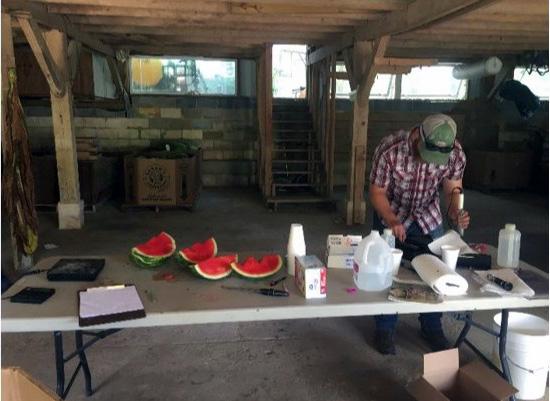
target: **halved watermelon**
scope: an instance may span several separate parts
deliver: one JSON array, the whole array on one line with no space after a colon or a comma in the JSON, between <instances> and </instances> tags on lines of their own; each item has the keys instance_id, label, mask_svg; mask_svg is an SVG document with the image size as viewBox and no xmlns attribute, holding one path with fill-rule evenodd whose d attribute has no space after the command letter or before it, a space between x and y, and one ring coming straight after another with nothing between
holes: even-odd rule
<instances>
[{"instance_id":1,"label":"halved watermelon","mask_svg":"<svg viewBox=\"0 0 550 401\"><path fill-rule=\"evenodd\" d=\"M282 258L278 255L267 255L258 260L253 257L248 257L243 264L235 262L231 264L232 269L239 275L245 278L252 279L261 279L266 278L275 274L282 268L283 264Z\"/></svg>"},{"instance_id":2,"label":"halved watermelon","mask_svg":"<svg viewBox=\"0 0 550 401\"><path fill-rule=\"evenodd\" d=\"M214 257L209 259L190 266L192 272L201 277L210 280L217 280L222 279L229 276L232 273L231 264L238 261L238 257L235 253L235 255L230 255Z\"/></svg>"},{"instance_id":3,"label":"halved watermelon","mask_svg":"<svg viewBox=\"0 0 550 401\"><path fill-rule=\"evenodd\" d=\"M160 234L152 238L145 243L136 246L131 249L130 256L130 260L140 267L148 267L146 268L156 267L165 262L168 258L172 256L176 249L176 244L174 239L168 234L162 231Z\"/></svg>"},{"instance_id":4,"label":"halved watermelon","mask_svg":"<svg viewBox=\"0 0 550 401\"><path fill-rule=\"evenodd\" d=\"M190 247L180 250L178 254L180 258L180 261L190 264L196 264L214 257L217 255L217 244L214 238L212 237L202 243L195 243Z\"/></svg>"}]
</instances>

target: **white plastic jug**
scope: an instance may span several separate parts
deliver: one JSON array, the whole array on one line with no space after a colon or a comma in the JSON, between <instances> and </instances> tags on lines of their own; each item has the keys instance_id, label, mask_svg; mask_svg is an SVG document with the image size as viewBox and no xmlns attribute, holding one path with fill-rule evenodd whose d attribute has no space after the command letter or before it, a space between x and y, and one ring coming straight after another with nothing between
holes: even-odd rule
<instances>
[{"instance_id":1,"label":"white plastic jug","mask_svg":"<svg viewBox=\"0 0 550 401\"><path fill-rule=\"evenodd\" d=\"M378 231L373 230L370 234L361 241L356 250L354 256L354 282L359 289L366 291L380 291L390 287L392 282L392 258L391 249L387 243L383 240Z\"/></svg>"},{"instance_id":2,"label":"white plastic jug","mask_svg":"<svg viewBox=\"0 0 550 401\"><path fill-rule=\"evenodd\" d=\"M504 229L499 230L498 247L497 262L498 266L508 268L516 268L519 264L521 233L516 228L516 224L506 224Z\"/></svg>"}]
</instances>

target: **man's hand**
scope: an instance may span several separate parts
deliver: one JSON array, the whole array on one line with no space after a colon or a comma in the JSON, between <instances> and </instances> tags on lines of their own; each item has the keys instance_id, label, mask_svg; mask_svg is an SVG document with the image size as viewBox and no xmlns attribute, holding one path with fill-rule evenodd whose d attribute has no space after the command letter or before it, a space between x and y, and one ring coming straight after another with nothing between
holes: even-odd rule
<instances>
[{"instance_id":1,"label":"man's hand","mask_svg":"<svg viewBox=\"0 0 550 401\"><path fill-rule=\"evenodd\" d=\"M458 211L458 210L450 214L450 216L451 220L455 226L463 229L467 229L469 225L470 221L470 217L469 213L465 210L462 210Z\"/></svg>"},{"instance_id":2,"label":"man's hand","mask_svg":"<svg viewBox=\"0 0 550 401\"><path fill-rule=\"evenodd\" d=\"M393 234L399 241L404 242L406 238L406 230L404 226L399 222L395 224L393 224L390 226L392 230Z\"/></svg>"}]
</instances>

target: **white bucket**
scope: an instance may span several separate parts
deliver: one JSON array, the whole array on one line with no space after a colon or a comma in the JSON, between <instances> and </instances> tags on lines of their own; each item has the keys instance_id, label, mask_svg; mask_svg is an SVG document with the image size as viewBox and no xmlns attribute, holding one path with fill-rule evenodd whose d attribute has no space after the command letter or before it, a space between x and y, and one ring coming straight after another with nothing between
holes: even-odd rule
<instances>
[{"instance_id":1,"label":"white bucket","mask_svg":"<svg viewBox=\"0 0 550 401\"><path fill-rule=\"evenodd\" d=\"M536 316L524 313L509 312L508 327L506 346L506 351L512 384L518 391L516 398L524 400L534 400L542 398L545 394L546 385L549 367L549 326L548 321ZM494 316L494 329L498 332L500 331L501 313ZM494 353L498 356L498 339L495 343Z\"/></svg>"}]
</instances>

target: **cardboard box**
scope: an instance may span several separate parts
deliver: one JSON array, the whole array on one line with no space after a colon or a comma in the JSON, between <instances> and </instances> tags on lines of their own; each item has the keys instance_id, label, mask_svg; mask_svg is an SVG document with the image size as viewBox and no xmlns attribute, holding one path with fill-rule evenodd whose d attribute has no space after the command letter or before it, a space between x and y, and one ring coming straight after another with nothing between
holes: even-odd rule
<instances>
[{"instance_id":1,"label":"cardboard box","mask_svg":"<svg viewBox=\"0 0 550 401\"><path fill-rule=\"evenodd\" d=\"M7 368L2 368L2 384L1 397L2 401L61 401L61 399L52 391L29 375L21 369L16 367L9 367Z\"/></svg>"},{"instance_id":2,"label":"cardboard box","mask_svg":"<svg viewBox=\"0 0 550 401\"><path fill-rule=\"evenodd\" d=\"M518 391L507 382L503 378L480 361L476 361L459 368L458 348L424 355L424 373L421 378L410 383L407 387L407 391L418 401L497 401L506 400Z\"/></svg>"},{"instance_id":3,"label":"cardboard box","mask_svg":"<svg viewBox=\"0 0 550 401\"><path fill-rule=\"evenodd\" d=\"M511 190L527 188L531 180L532 160L532 155L528 152L510 152L484 151L472 150L467 153L467 162L464 179L464 185L469 188L491 190Z\"/></svg>"},{"instance_id":4,"label":"cardboard box","mask_svg":"<svg viewBox=\"0 0 550 401\"><path fill-rule=\"evenodd\" d=\"M305 256L296 257L295 264L295 283L306 299L315 298L325 298L327 291L327 273L325 265L314 255L307 255Z\"/></svg>"},{"instance_id":5,"label":"cardboard box","mask_svg":"<svg viewBox=\"0 0 550 401\"><path fill-rule=\"evenodd\" d=\"M201 186L201 168L202 152L200 148L196 155L188 158L176 159L165 159L128 156L124 158L125 181L126 203L131 204L149 206L192 206L198 197Z\"/></svg>"},{"instance_id":6,"label":"cardboard box","mask_svg":"<svg viewBox=\"0 0 550 401\"><path fill-rule=\"evenodd\" d=\"M362 239L362 235L336 235L332 234L327 237L327 253L330 255L353 255L356 248Z\"/></svg>"},{"instance_id":7,"label":"cardboard box","mask_svg":"<svg viewBox=\"0 0 550 401\"><path fill-rule=\"evenodd\" d=\"M326 254L327 266L329 268L353 268L353 256L358 244L362 241L362 236L358 235L329 235L327 238L327 250Z\"/></svg>"},{"instance_id":8,"label":"cardboard box","mask_svg":"<svg viewBox=\"0 0 550 401\"><path fill-rule=\"evenodd\" d=\"M328 255L327 258L327 267L330 268L353 269L354 258L353 254L349 255Z\"/></svg>"}]
</instances>

